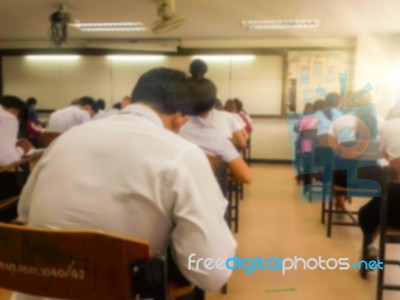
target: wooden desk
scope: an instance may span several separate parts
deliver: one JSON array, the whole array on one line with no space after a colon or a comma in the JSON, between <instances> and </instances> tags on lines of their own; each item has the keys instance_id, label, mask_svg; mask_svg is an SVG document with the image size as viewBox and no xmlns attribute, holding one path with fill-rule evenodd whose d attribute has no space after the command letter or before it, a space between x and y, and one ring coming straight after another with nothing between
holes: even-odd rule
<instances>
[{"instance_id":1,"label":"wooden desk","mask_svg":"<svg viewBox=\"0 0 400 300\"><path fill-rule=\"evenodd\" d=\"M13 163L0 168L0 173L13 171L14 169L27 163L29 163L33 162L37 160L42 156L43 152L38 152L31 155L22 157L21 159Z\"/></svg>"}]
</instances>

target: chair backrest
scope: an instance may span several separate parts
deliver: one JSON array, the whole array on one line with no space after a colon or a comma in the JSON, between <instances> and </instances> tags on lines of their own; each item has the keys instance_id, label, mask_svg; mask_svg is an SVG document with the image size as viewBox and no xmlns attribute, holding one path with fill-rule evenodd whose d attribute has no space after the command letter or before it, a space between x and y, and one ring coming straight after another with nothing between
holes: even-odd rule
<instances>
[{"instance_id":1,"label":"chair backrest","mask_svg":"<svg viewBox=\"0 0 400 300\"><path fill-rule=\"evenodd\" d=\"M148 243L94 231L78 231L48 230L21 226L0 224L0 287L5 289L44 297L68 299L104 300L119 299L123 300L135 299L132 286L132 270L134 264L148 261L150 257L150 249Z\"/></svg>"},{"instance_id":2,"label":"chair backrest","mask_svg":"<svg viewBox=\"0 0 400 300\"><path fill-rule=\"evenodd\" d=\"M207 156L209 160L219 185L224 195L228 194L227 193L228 181L228 165L221 160L220 158L211 156Z\"/></svg>"},{"instance_id":3,"label":"chair backrest","mask_svg":"<svg viewBox=\"0 0 400 300\"><path fill-rule=\"evenodd\" d=\"M61 135L61 133L57 132L44 132L42 135L43 140L44 144L44 147L47 148L55 139Z\"/></svg>"},{"instance_id":4,"label":"chair backrest","mask_svg":"<svg viewBox=\"0 0 400 300\"><path fill-rule=\"evenodd\" d=\"M398 159L395 159L391 161L390 162L390 168L396 172L396 182L399 183L400 183L400 158L396 158Z\"/></svg>"}]
</instances>

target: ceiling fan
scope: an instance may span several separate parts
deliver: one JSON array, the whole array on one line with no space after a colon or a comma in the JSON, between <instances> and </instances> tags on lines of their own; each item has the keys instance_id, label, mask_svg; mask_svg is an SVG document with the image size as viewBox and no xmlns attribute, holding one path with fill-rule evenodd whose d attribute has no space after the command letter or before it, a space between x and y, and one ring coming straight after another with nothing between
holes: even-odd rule
<instances>
[{"instance_id":1,"label":"ceiling fan","mask_svg":"<svg viewBox=\"0 0 400 300\"><path fill-rule=\"evenodd\" d=\"M160 20L156 22L152 29L155 34L160 33L172 30L182 25L186 19L186 17L175 13L175 0L157 0L157 10Z\"/></svg>"}]
</instances>

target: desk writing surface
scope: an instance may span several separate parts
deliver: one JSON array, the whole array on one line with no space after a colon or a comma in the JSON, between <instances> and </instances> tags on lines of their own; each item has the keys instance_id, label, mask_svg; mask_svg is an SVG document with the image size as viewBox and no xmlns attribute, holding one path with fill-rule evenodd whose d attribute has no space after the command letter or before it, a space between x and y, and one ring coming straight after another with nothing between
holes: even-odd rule
<instances>
[{"instance_id":1,"label":"desk writing surface","mask_svg":"<svg viewBox=\"0 0 400 300\"><path fill-rule=\"evenodd\" d=\"M31 154L32 155L24 156L19 160L6 166L0 167L0 173L7 172L14 170L17 167L22 165L26 163L32 162L40 158L43 152L44 151L36 151ZM38 150L40 149L35 149Z\"/></svg>"}]
</instances>

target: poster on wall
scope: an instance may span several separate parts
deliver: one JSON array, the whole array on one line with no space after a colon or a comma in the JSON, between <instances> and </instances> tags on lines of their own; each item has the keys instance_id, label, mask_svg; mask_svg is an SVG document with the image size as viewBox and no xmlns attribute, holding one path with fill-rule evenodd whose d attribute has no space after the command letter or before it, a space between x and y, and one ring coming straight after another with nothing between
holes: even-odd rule
<instances>
[{"instance_id":1,"label":"poster on wall","mask_svg":"<svg viewBox=\"0 0 400 300\"><path fill-rule=\"evenodd\" d=\"M310 78L309 74L310 68L307 66L303 67L302 66L301 73L301 83L304 85L308 84L310 82Z\"/></svg>"},{"instance_id":2,"label":"poster on wall","mask_svg":"<svg viewBox=\"0 0 400 300\"><path fill-rule=\"evenodd\" d=\"M297 84L296 104L295 106L297 112L301 112L305 103L312 102L321 97L316 94L317 87L320 86L330 92L336 92L340 93L340 83L338 77L338 73L345 73L350 74L350 69L351 53L347 50L325 50L319 51L289 51L287 55L288 65L287 71L290 73L290 79L296 80Z\"/></svg>"}]
</instances>

